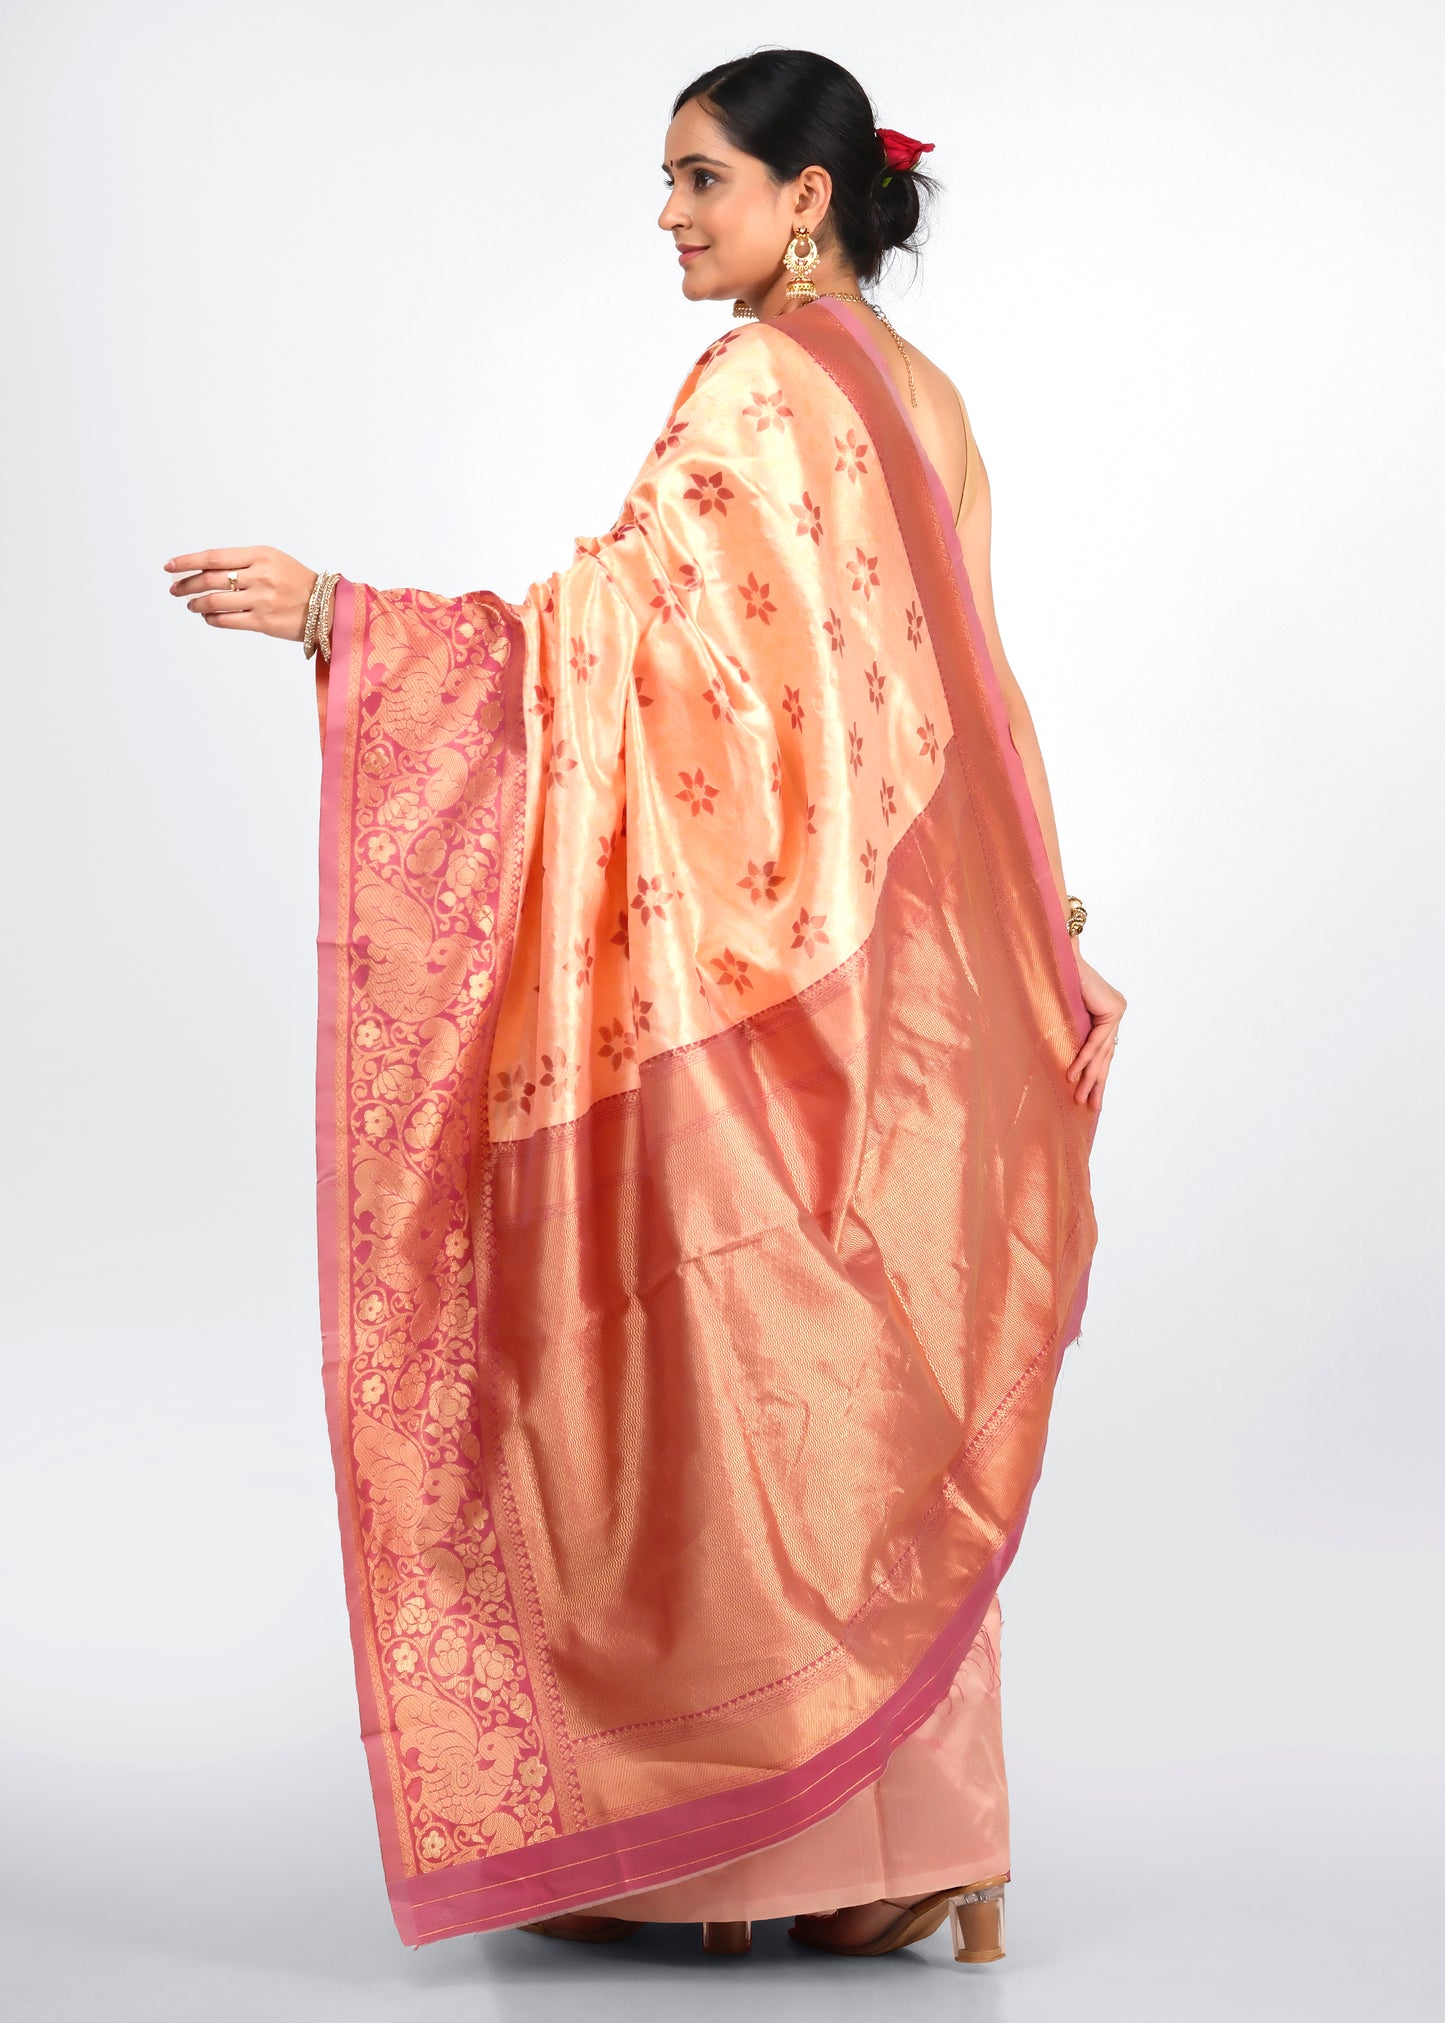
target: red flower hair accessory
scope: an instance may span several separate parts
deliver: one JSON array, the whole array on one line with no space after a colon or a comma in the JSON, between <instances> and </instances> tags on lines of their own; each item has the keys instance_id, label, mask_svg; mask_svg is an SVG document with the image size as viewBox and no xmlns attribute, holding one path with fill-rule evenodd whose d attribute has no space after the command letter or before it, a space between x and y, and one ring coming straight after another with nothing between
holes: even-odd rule
<instances>
[{"instance_id":1,"label":"red flower hair accessory","mask_svg":"<svg viewBox=\"0 0 1445 2023\"><path fill-rule=\"evenodd\" d=\"M887 167L890 171L900 169L913 170L916 166L923 152L933 151L934 143L919 141L891 128L880 127L875 129L876 136L884 148Z\"/></svg>"}]
</instances>

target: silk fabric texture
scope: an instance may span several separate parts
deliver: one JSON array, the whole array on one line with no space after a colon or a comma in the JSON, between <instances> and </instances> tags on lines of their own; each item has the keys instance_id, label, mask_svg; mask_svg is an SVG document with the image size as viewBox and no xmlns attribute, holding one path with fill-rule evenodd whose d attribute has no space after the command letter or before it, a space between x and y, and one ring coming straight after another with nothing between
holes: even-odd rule
<instances>
[{"instance_id":1,"label":"silk fabric texture","mask_svg":"<svg viewBox=\"0 0 1445 2023\"><path fill-rule=\"evenodd\" d=\"M1062 910L943 492L861 312L827 298L725 333L694 364L612 527L521 600L338 584L330 659L317 672L323 748L317 1134L323 1361L358 1692L391 1907L407 1944L518 1923L698 1875L804 1832L867 1787L948 1693L1016 1548L1040 1470L1061 1354L1079 1332L1096 1232L1087 1171L1095 1120L1064 1074L1089 1026Z\"/></svg>"}]
</instances>

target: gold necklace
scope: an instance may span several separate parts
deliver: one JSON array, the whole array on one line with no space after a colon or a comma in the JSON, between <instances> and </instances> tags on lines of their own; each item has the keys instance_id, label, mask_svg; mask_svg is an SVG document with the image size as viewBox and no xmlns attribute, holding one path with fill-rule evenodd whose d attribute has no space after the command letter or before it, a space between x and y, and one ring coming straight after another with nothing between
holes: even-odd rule
<instances>
[{"instance_id":1,"label":"gold necklace","mask_svg":"<svg viewBox=\"0 0 1445 2023\"><path fill-rule=\"evenodd\" d=\"M908 376L911 405L916 408L918 404L910 353L904 341L881 309L860 294L847 291L825 291L815 291L814 300L819 296L830 296L855 302L870 309L890 333L903 356ZM756 317L756 312L744 298L739 298L734 302L733 315L738 319Z\"/></svg>"},{"instance_id":2,"label":"gold necklace","mask_svg":"<svg viewBox=\"0 0 1445 2023\"><path fill-rule=\"evenodd\" d=\"M871 309L893 338L904 358L907 371L912 407L917 407L916 387L908 348L884 312L876 305L859 294L846 291L825 291L817 291L822 295L853 301Z\"/></svg>"}]
</instances>

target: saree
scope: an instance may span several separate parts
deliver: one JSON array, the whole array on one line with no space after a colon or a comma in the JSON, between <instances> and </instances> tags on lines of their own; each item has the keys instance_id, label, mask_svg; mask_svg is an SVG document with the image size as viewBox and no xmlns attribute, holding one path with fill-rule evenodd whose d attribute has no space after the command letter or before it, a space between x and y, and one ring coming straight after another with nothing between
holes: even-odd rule
<instances>
[{"instance_id":1,"label":"saree","mask_svg":"<svg viewBox=\"0 0 1445 2023\"><path fill-rule=\"evenodd\" d=\"M870 1784L947 1694L1017 1548L1040 1471L1062 1351L1079 1335L1096 1235L1088 1166L1096 1113L1074 1102L1065 1071L1089 1027L1068 932L943 490L861 312L828 297L725 333L695 361L611 528L519 601L341 582L317 685L322 747L316 1123L322 1362L360 1717L392 1916L407 1945L517 1924L704 1874L813 1828Z\"/></svg>"}]
</instances>

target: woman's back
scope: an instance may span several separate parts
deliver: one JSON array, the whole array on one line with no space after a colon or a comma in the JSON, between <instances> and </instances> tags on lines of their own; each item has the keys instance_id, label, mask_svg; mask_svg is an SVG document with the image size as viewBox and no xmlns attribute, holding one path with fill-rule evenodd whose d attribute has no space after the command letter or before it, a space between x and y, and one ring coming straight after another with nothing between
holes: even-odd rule
<instances>
[{"instance_id":1,"label":"woman's back","mask_svg":"<svg viewBox=\"0 0 1445 2023\"><path fill-rule=\"evenodd\" d=\"M912 419L925 453L937 472L952 509L971 591L995 670L1012 709L1023 701L999 637L991 586L991 502L987 472L975 440L961 393L947 373L905 337L919 404L910 404L909 367L897 345L880 327L879 348L886 367Z\"/></svg>"}]
</instances>

